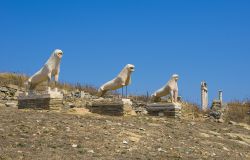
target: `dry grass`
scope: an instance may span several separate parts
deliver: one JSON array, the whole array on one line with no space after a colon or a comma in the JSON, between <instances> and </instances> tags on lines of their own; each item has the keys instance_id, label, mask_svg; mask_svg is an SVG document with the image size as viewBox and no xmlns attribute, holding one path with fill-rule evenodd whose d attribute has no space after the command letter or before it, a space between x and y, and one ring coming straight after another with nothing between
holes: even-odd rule
<instances>
[{"instance_id":1,"label":"dry grass","mask_svg":"<svg viewBox=\"0 0 250 160\"><path fill-rule=\"evenodd\" d=\"M225 114L225 117L227 121L233 121L237 122L246 123L250 124L250 113L249 115L250 109L250 101L245 102L235 101L236 102L232 102L228 103L228 108Z\"/></svg>"},{"instance_id":2,"label":"dry grass","mask_svg":"<svg viewBox=\"0 0 250 160\"><path fill-rule=\"evenodd\" d=\"M193 103L187 102L183 102L182 105L182 116L183 116L190 119L190 118L192 119L199 118L203 115L205 114L198 106L198 105Z\"/></svg>"},{"instance_id":3,"label":"dry grass","mask_svg":"<svg viewBox=\"0 0 250 160\"><path fill-rule=\"evenodd\" d=\"M3 85L12 84L16 85L20 87L24 87L24 83L28 78L27 76L22 74L8 73L0 73L0 85Z\"/></svg>"},{"instance_id":4,"label":"dry grass","mask_svg":"<svg viewBox=\"0 0 250 160\"><path fill-rule=\"evenodd\" d=\"M0 85L4 86L5 85L11 84L16 85L20 87L25 87L24 83L28 80L28 76L24 75L25 74L7 73L0 73ZM69 91L79 90L80 91L85 91L93 95L94 95L98 92L97 91L96 87L89 85L83 85L79 83L75 84L65 83L58 83L57 86L59 89L63 89ZM37 86L37 90L43 90L47 84L46 82ZM54 87L55 84L54 85L52 82L51 87Z\"/></svg>"},{"instance_id":5,"label":"dry grass","mask_svg":"<svg viewBox=\"0 0 250 160\"><path fill-rule=\"evenodd\" d=\"M150 101L150 97L146 95L130 95L129 98L135 101L139 101L144 102L146 103Z\"/></svg>"}]
</instances>

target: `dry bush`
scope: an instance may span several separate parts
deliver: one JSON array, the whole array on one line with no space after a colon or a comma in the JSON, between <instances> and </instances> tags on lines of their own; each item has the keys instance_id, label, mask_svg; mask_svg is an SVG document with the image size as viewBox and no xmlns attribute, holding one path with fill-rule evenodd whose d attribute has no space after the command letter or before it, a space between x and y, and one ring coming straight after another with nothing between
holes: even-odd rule
<instances>
[{"instance_id":1,"label":"dry bush","mask_svg":"<svg viewBox=\"0 0 250 160\"><path fill-rule=\"evenodd\" d=\"M249 115L250 109L250 101L245 102L235 101L236 102L232 102L228 103L228 108L226 112L225 113L225 119L228 121L232 121L246 123L250 124L250 113Z\"/></svg>"},{"instance_id":2,"label":"dry bush","mask_svg":"<svg viewBox=\"0 0 250 160\"><path fill-rule=\"evenodd\" d=\"M96 95L98 90L97 89L97 88L91 85L83 85L79 83L75 84L77 85L73 85L75 88L76 89L90 93L92 95Z\"/></svg>"},{"instance_id":3,"label":"dry bush","mask_svg":"<svg viewBox=\"0 0 250 160\"><path fill-rule=\"evenodd\" d=\"M187 102L183 102L182 105L182 116L187 118L191 118L193 119L198 118L205 114L198 106L198 105L193 103Z\"/></svg>"}]
</instances>

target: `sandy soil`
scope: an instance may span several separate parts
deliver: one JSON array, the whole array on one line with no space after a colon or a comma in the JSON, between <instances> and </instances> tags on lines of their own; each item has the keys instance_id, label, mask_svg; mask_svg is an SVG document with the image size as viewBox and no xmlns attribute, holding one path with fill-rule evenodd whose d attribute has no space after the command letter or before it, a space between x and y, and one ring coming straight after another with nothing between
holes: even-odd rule
<instances>
[{"instance_id":1,"label":"sandy soil","mask_svg":"<svg viewBox=\"0 0 250 160\"><path fill-rule=\"evenodd\" d=\"M86 109L80 109L61 112L38 111L32 110L21 110L11 107L0 107L0 160L11 159L42 159L46 160L51 159L59 160L70 159L82 159L86 160L91 159L105 159L109 160L114 159L141 159L145 160L166 159L241 159L250 159L250 133L249 126L239 125L232 125L224 123L217 123L206 120L201 120L197 121L189 120L143 116L113 117L94 114L89 113Z\"/></svg>"}]
</instances>

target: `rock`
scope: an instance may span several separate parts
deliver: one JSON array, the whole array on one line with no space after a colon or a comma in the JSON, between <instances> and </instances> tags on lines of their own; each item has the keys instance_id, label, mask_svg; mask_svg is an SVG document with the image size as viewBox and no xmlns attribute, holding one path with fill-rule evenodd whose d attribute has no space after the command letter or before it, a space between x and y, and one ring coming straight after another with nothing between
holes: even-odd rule
<instances>
[{"instance_id":1,"label":"rock","mask_svg":"<svg viewBox=\"0 0 250 160\"><path fill-rule=\"evenodd\" d=\"M193 126L197 123L194 122L189 123Z\"/></svg>"},{"instance_id":2,"label":"rock","mask_svg":"<svg viewBox=\"0 0 250 160\"><path fill-rule=\"evenodd\" d=\"M66 132L70 132L72 130L68 127L66 127Z\"/></svg>"},{"instance_id":3,"label":"rock","mask_svg":"<svg viewBox=\"0 0 250 160\"><path fill-rule=\"evenodd\" d=\"M222 149L229 152L230 150L227 148L223 146L223 148Z\"/></svg>"},{"instance_id":4,"label":"rock","mask_svg":"<svg viewBox=\"0 0 250 160\"><path fill-rule=\"evenodd\" d=\"M5 93L0 91L0 99L4 99L6 96L6 94Z\"/></svg>"},{"instance_id":5,"label":"rock","mask_svg":"<svg viewBox=\"0 0 250 160\"><path fill-rule=\"evenodd\" d=\"M113 124L112 121L108 120L104 121L108 124L106 125L112 125Z\"/></svg>"},{"instance_id":6,"label":"rock","mask_svg":"<svg viewBox=\"0 0 250 160\"><path fill-rule=\"evenodd\" d=\"M124 139L123 144L127 144L129 143L125 140Z\"/></svg>"},{"instance_id":7,"label":"rock","mask_svg":"<svg viewBox=\"0 0 250 160\"><path fill-rule=\"evenodd\" d=\"M0 92L8 92L9 90L5 87L0 87Z\"/></svg>"},{"instance_id":8,"label":"rock","mask_svg":"<svg viewBox=\"0 0 250 160\"><path fill-rule=\"evenodd\" d=\"M138 143L140 139L137 137L129 137L130 141L133 142L137 142Z\"/></svg>"},{"instance_id":9,"label":"rock","mask_svg":"<svg viewBox=\"0 0 250 160\"><path fill-rule=\"evenodd\" d=\"M8 102L4 105L7 107L17 107L17 102Z\"/></svg>"},{"instance_id":10,"label":"rock","mask_svg":"<svg viewBox=\"0 0 250 160\"><path fill-rule=\"evenodd\" d=\"M68 103L67 106L68 104L69 108L74 108L77 107L73 104L75 103Z\"/></svg>"},{"instance_id":11,"label":"rock","mask_svg":"<svg viewBox=\"0 0 250 160\"><path fill-rule=\"evenodd\" d=\"M72 144L72 145L73 148L77 148L79 146L76 144Z\"/></svg>"},{"instance_id":12,"label":"rock","mask_svg":"<svg viewBox=\"0 0 250 160\"><path fill-rule=\"evenodd\" d=\"M233 121L229 121L229 124L233 125L237 125L237 123Z\"/></svg>"},{"instance_id":13,"label":"rock","mask_svg":"<svg viewBox=\"0 0 250 160\"><path fill-rule=\"evenodd\" d=\"M220 123L224 123L224 120L222 119L218 119L217 122Z\"/></svg>"},{"instance_id":14,"label":"rock","mask_svg":"<svg viewBox=\"0 0 250 160\"><path fill-rule=\"evenodd\" d=\"M88 137L84 137L85 140L90 140L90 138Z\"/></svg>"},{"instance_id":15,"label":"rock","mask_svg":"<svg viewBox=\"0 0 250 160\"><path fill-rule=\"evenodd\" d=\"M220 119L222 114L220 113L222 112L216 111L211 111L209 115L211 116L209 117L212 117L216 119Z\"/></svg>"},{"instance_id":16,"label":"rock","mask_svg":"<svg viewBox=\"0 0 250 160\"><path fill-rule=\"evenodd\" d=\"M88 153L90 153L94 154L95 153L94 150L88 150Z\"/></svg>"},{"instance_id":17,"label":"rock","mask_svg":"<svg viewBox=\"0 0 250 160\"><path fill-rule=\"evenodd\" d=\"M158 152L166 152L164 153L168 152L162 149L162 148L158 148Z\"/></svg>"},{"instance_id":18,"label":"rock","mask_svg":"<svg viewBox=\"0 0 250 160\"><path fill-rule=\"evenodd\" d=\"M208 118L209 116L208 115L204 115L203 118Z\"/></svg>"},{"instance_id":19,"label":"rock","mask_svg":"<svg viewBox=\"0 0 250 160\"><path fill-rule=\"evenodd\" d=\"M135 112L136 112L137 115L146 115L147 113L147 112L146 108L138 107L133 107Z\"/></svg>"},{"instance_id":20,"label":"rock","mask_svg":"<svg viewBox=\"0 0 250 160\"><path fill-rule=\"evenodd\" d=\"M205 138L209 138L211 136L205 133L200 133L200 136Z\"/></svg>"},{"instance_id":21,"label":"rock","mask_svg":"<svg viewBox=\"0 0 250 160\"><path fill-rule=\"evenodd\" d=\"M19 90L19 87L17 85L9 84L6 86L10 89L17 90L15 91Z\"/></svg>"},{"instance_id":22,"label":"rock","mask_svg":"<svg viewBox=\"0 0 250 160\"><path fill-rule=\"evenodd\" d=\"M141 128L138 130L145 131L145 129L143 128Z\"/></svg>"},{"instance_id":23,"label":"rock","mask_svg":"<svg viewBox=\"0 0 250 160\"><path fill-rule=\"evenodd\" d=\"M214 153L211 154L212 158L213 157L217 155Z\"/></svg>"}]
</instances>

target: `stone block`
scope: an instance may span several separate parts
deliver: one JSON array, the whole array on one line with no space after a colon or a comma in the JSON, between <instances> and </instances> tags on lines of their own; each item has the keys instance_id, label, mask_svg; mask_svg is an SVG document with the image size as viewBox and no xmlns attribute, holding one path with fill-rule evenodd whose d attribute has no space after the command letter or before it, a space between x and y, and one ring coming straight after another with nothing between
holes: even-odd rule
<instances>
[{"instance_id":1,"label":"stone block","mask_svg":"<svg viewBox=\"0 0 250 160\"><path fill-rule=\"evenodd\" d=\"M18 108L21 109L29 108L30 109L35 109L54 110L61 110L61 109L63 106L63 95L59 92L57 90L53 91L50 90L45 92L39 93L27 93L21 94L18 98Z\"/></svg>"},{"instance_id":2,"label":"stone block","mask_svg":"<svg viewBox=\"0 0 250 160\"><path fill-rule=\"evenodd\" d=\"M94 101L93 101L91 105L88 107L90 111L90 112L95 113L106 115L117 116L132 115L136 115L135 111L133 110L131 105L129 104L132 104L131 100L127 99L118 99L114 100L110 99L98 99Z\"/></svg>"},{"instance_id":3,"label":"stone block","mask_svg":"<svg viewBox=\"0 0 250 160\"><path fill-rule=\"evenodd\" d=\"M153 104L148 104L146 108L149 115L158 116L176 117L182 116L181 115L181 106L173 103L151 103Z\"/></svg>"}]
</instances>

